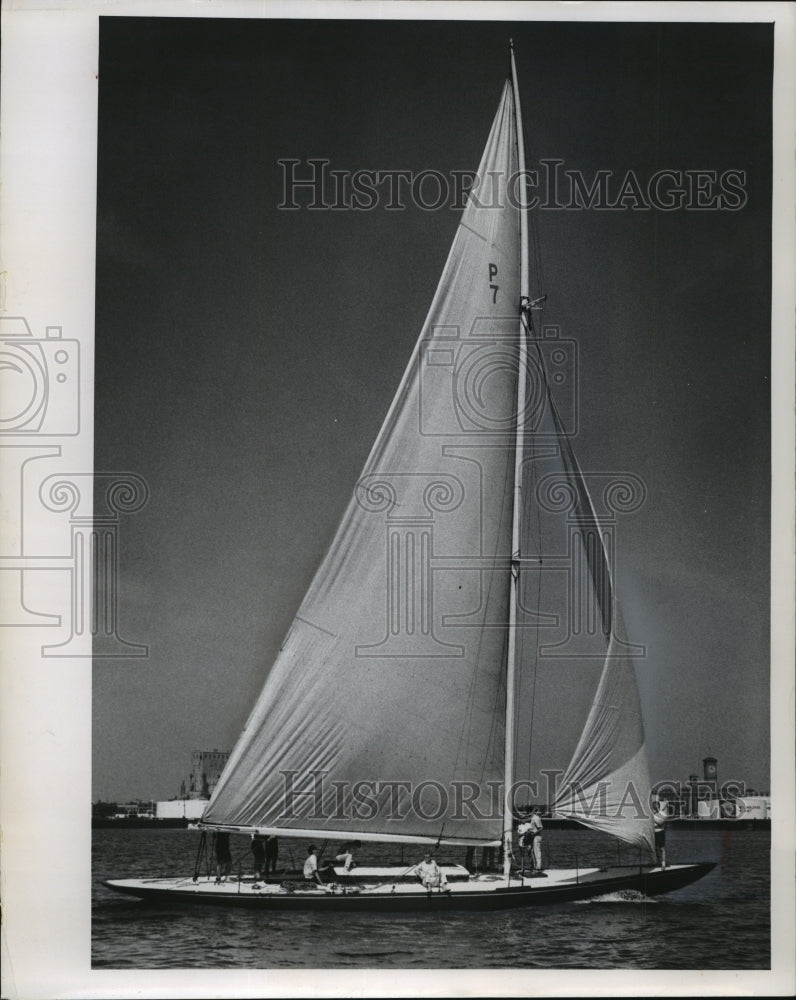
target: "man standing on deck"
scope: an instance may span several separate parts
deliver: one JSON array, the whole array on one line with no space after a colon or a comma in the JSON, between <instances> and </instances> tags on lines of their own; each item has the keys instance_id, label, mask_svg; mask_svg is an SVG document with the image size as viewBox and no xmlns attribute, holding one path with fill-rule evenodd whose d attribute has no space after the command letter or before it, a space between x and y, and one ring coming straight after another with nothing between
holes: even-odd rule
<instances>
[{"instance_id":1,"label":"man standing on deck","mask_svg":"<svg viewBox=\"0 0 796 1000\"><path fill-rule=\"evenodd\" d=\"M541 845L543 824L541 820L539 807L534 807L530 818L528 822L528 829L526 834L531 862L532 871L542 872L542 860Z\"/></svg>"},{"instance_id":2,"label":"man standing on deck","mask_svg":"<svg viewBox=\"0 0 796 1000\"><path fill-rule=\"evenodd\" d=\"M531 824L528 819L518 825L517 832L521 851L523 852L527 850L529 855L529 861L531 868L533 865L533 860L531 856ZM523 860L522 864L525 868L525 863Z\"/></svg>"},{"instance_id":3,"label":"man standing on deck","mask_svg":"<svg viewBox=\"0 0 796 1000\"><path fill-rule=\"evenodd\" d=\"M265 842L267 839L262 835L254 833L251 839L251 851L253 856L255 880L262 879L265 866Z\"/></svg>"},{"instance_id":4,"label":"man standing on deck","mask_svg":"<svg viewBox=\"0 0 796 1000\"><path fill-rule=\"evenodd\" d=\"M265 851L265 872L266 876L270 873L275 874L278 855L278 838L273 835L266 838Z\"/></svg>"},{"instance_id":5,"label":"man standing on deck","mask_svg":"<svg viewBox=\"0 0 796 1000\"><path fill-rule=\"evenodd\" d=\"M657 798L653 803L653 812L654 834L656 853L659 864L662 870L666 868L665 826L667 815L660 801Z\"/></svg>"},{"instance_id":6,"label":"man standing on deck","mask_svg":"<svg viewBox=\"0 0 796 1000\"><path fill-rule=\"evenodd\" d=\"M216 884L225 881L229 873L232 860L230 846L230 834L227 832L216 832L215 837L216 875Z\"/></svg>"}]
</instances>

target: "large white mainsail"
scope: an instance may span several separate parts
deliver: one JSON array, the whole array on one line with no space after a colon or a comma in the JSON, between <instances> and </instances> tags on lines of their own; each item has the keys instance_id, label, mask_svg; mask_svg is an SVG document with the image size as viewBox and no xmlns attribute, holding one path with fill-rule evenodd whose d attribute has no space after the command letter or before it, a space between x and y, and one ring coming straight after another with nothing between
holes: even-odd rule
<instances>
[{"instance_id":1,"label":"large white mainsail","mask_svg":"<svg viewBox=\"0 0 796 1000\"><path fill-rule=\"evenodd\" d=\"M311 585L203 818L206 825L366 838L451 843L498 843L501 833L505 706L505 671L514 478L520 254L519 211L509 185L517 180L517 136L512 86L506 82L481 163L429 313L399 389L332 544Z\"/></svg>"}]
</instances>

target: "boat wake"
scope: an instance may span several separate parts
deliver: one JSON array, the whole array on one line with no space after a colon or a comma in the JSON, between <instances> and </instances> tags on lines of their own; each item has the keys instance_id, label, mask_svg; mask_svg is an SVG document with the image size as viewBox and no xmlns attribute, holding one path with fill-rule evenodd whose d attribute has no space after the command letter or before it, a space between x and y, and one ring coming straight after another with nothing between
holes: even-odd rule
<instances>
[{"instance_id":1,"label":"boat wake","mask_svg":"<svg viewBox=\"0 0 796 1000\"><path fill-rule=\"evenodd\" d=\"M658 900L643 893L637 890L628 889L616 891L597 896L575 901L577 905L599 903L634 903L657 904Z\"/></svg>"}]
</instances>

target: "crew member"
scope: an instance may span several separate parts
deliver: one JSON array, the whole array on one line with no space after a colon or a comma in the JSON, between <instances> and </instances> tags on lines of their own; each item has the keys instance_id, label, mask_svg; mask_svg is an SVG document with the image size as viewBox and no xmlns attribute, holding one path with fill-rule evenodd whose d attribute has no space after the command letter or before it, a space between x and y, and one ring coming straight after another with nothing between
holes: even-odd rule
<instances>
[{"instance_id":1,"label":"crew member","mask_svg":"<svg viewBox=\"0 0 796 1000\"><path fill-rule=\"evenodd\" d=\"M446 877L434 859L431 852L427 852L424 856L424 860L414 867L410 873L418 876L420 880L426 889L428 896L431 896L433 888L438 888L446 893L450 893Z\"/></svg>"},{"instance_id":2,"label":"crew member","mask_svg":"<svg viewBox=\"0 0 796 1000\"><path fill-rule=\"evenodd\" d=\"M656 799L653 803L653 815L655 846L657 859L661 869L666 869L665 825L667 818L667 814L660 800Z\"/></svg>"},{"instance_id":3,"label":"crew member","mask_svg":"<svg viewBox=\"0 0 796 1000\"><path fill-rule=\"evenodd\" d=\"M539 807L534 807L530 817L526 824L522 841L524 847L528 849L532 872L539 872L543 871L542 864L541 842L543 827Z\"/></svg>"},{"instance_id":4,"label":"crew member","mask_svg":"<svg viewBox=\"0 0 796 1000\"><path fill-rule=\"evenodd\" d=\"M315 844L308 847L308 853L304 863L303 871L303 875L305 882L310 882L320 885L324 885L318 871L318 864Z\"/></svg>"}]
</instances>

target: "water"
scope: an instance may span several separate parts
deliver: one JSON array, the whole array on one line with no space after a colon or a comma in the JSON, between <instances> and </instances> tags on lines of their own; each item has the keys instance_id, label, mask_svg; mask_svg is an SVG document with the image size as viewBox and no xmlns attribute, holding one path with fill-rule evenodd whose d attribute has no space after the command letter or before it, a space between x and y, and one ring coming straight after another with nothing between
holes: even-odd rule
<instances>
[{"instance_id":1,"label":"water","mask_svg":"<svg viewBox=\"0 0 796 1000\"><path fill-rule=\"evenodd\" d=\"M286 969L290 968L367 969L495 968L596 969L764 969L770 967L770 921L769 832L753 830L709 830L688 828L666 831L669 861L716 861L718 867L702 880L675 893L649 898L637 893L614 894L588 901L491 913L333 914L272 912L231 908L151 905L116 895L97 883L102 878L192 874L199 833L182 830L95 830L93 837L93 967L111 969ZM634 862L637 854L626 847L619 858L614 841L582 830L545 830L545 865L570 866L576 852L581 865ZM361 864L400 861L400 848L365 844L357 856ZM303 859L307 842L280 839L279 868ZM247 838L232 836L234 870L252 871ZM462 862L464 852L441 848L439 861ZM414 861L418 850L407 848L405 863Z\"/></svg>"}]
</instances>

